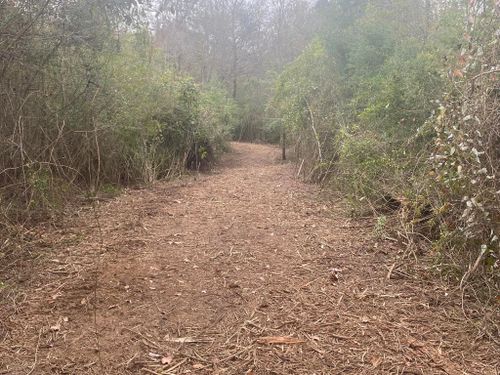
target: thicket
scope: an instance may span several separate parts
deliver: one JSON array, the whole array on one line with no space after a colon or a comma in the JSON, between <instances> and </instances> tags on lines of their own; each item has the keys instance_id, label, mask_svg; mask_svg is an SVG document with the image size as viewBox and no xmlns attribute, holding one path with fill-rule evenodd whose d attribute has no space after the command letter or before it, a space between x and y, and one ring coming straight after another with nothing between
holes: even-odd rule
<instances>
[{"instance_id":1,"label":"thicket","mask_svg":"<svg viewBox=\"0 0 500 375\"><path fill-rule=\"evenodd\" d=\"M0 224L3 229L21 221L38 218L61 208L75 191L95 194L100 190L111 190L122 185L142 183L179 174L186 168L204 168L224 149L236 120L237 106L218 83L200 84L174 67L166 60L164 51L157 47L152 34L146 27L147 9L141 1L65 1L47 0L38 2L26 1L0 2Z\"/></svg>"},{"instance_id":2,"label":"thicket","mask_svg":"<svg viewBox=\"0 0 500 375\"><path fill-rule=\"evenodd\" d=\"M500 3L472 1L467 9L467 23L464 41L457 59L450 72L453 84L441 103L438 114L432 121L435 131L434 144L431 157L432 164L433 190L430 194L438 223L440 236L437 245L446 265L456 269L457 264L465 263L468 267L460 280L462 285L481 270L480 274L488 280L495 282L498 289L500 281L500 85L499 77L500 71L499 57L500 35L499 29Z\"/></svg>"},{"instance_id":3,"label":"thicket","mask_svg":"<svg viewBox=\"0 0 500 375\"><path fill-rule=\"evenodd\" d=\"M414 250L416 244L432 245L438 256L437 267L464 282L473 274L480 275L498 290L500 273L498 232L500 220L499 153L499 83L498 79L499 5L493 1L358 0L354 1L335 0L318 2L315 9L320 26L318 35L296 60L287 65L277 79L274 96L268 107L269 114L282 119L300 174L308 180L320 182L344 192L356 212L367 209L379 217L379 223L389 223L387 216L393 211L401 240Z\"/></svg>"}]
</instances>

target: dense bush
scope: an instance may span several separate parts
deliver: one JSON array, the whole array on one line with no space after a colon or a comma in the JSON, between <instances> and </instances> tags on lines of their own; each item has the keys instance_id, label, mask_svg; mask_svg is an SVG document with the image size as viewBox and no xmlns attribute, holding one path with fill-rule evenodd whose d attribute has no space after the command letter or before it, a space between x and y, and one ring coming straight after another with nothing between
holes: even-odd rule
<instances>
[{"instance_id":1,"label":"dense bush","mask_svg":"<svg viewBox=\"0 0 500 375\"><path fill-rule=\"evenodd\" d=\"M432 158L434 184L435 190L432 195L440 226L440 250L446 264L465 273L462 283L481 268L482 274L492 278L498 284L500 280L500 151L500 102L499 59L498 52L500 37L498 33L498 19L500 9L492 4L478 2L470 5L466 38L468 43L464 45L454 68L449 73L454 82L452 90L446 95L434 122L436 134Z\"/></svg>"},{"instance_id":2,"label":"dense bush","mask_svg":"<svg viewBox=\"0 0 500 375\"><path fill-rule=\"evenodd\" d=\"M491 271L498 266L499 247L498 128L498 6L489 1L474 1L463 4L459 1L437 2L401 0L385 2L364 0L352 1L336 0L322 3L317 19L322 19L321 34L295 61L287 66L279 77L271 107L275 117L282 117L300 165L307 170L304 177L325 183L342 191L356 209L363 208L385 216L387 209L400 209L405 242L413 242L412 236L432 242L440 255L440 260L467 275L480 268ZM464 18L469 24L464 42Z\"/></svg>"},{"instance_id":3,"label":"dense bush","mask_svg":"<svg viewBox=\"0 0 500 375\"><path fill-rule=\"evenodd\" d=\"M140 20L138 2L109 1L104 2L86 1L48 1L43 4L28 2L3 2L0 6L0 40L3 50L0 56L0 202L4 220L32 217L62 206L68 194L75 186L96 193L103 184L117 185L146 182L180 173L185 167L198 168L208 164L224 147L236 120L236 106L223 89L214 84L200 85L184 74L176 71L165 62L162 51L155 48L151 33L132 21Z\"/></svg>"},{"instance_id":4,"label":"dense bush","mask_svg":"<svg viewBox=\"0 0 500 375\"><path fill-rule=\"evenodd\" d=\"M294 142L294 154L301 164L301 172L308 180L321 181L332 162L336 157L335 151L331 153L330 141L335 138L336 129L333 123L336 108L335 71L329 61L324 44L321 40L315 39L295 61L286 66L276 82L275 96L269 107L269 113L282 119L277 125L286 127L291 142Z\"/></svg>"}]
</instances>

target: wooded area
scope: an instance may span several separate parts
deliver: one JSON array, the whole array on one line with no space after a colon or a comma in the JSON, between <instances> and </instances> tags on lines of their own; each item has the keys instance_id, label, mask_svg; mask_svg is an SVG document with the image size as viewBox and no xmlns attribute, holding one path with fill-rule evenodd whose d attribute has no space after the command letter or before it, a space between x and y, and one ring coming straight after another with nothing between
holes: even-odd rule
<instances>
[{"instance_id":1,"label":"wooded area","mask_svg":"<svg viewBox=\"0 0 500 375\"><path fill-rule=\"evenodd\" d=\"M274 297L286 289L279 273L267 274L279 262L292 280L294 300L286 312L275 310L273 317L291 314L283 324L266 332L264 320L253 324L256 310L270 306L252 299L258 289L248 277L254 295L223 278L214 288L228 288L255 311L228 337L213 339L223 351L234 337L238 339L230 354L214 361L208 348L201 366L212 371L234 359L236 367L219 372L255 374L248 363L267 374L273 355L260 368L251 345L316 343L319 322L344 301L342 326L348 335L331 336L346 343L347 353L360 342L351 343L361 325L377 320L363 310L374 307L363 303L372 282L367 278L381 254L391 253L391 267L376 270L376 299L391 298L389 305L399 322L371 326L373 337L385 331L420 329L406 324L406 317L424 306L429 319L444 310L439 329L454 331L450 352L465 358L459 348L460 332L446 320L475 322L478 334L466 350L478 356L460 363L471 368L480 363L490 370L499 363L471 346L488 347L483 338L499 344L498 307L500 303L500 21L499 0L0 0L0 302L9 301L10 316L19 319L18 295L33 305L33 326L20 333L36 339L37 303L27 297L21 274L59 250L60 243L45 244L56 229L65 235L65 222L89 206L96 218L86 228L93 232L89 254L97 253L92 273L76 260L67 281L99 279L99 267L107 268L106 278L124 271L126 257L144 245L145 263L151 269L157 265L147 254L165 254L147 246L163 241L163 232L177 229L163 246L177 247L167 258L185 273L194 272L186 285L198 288L198 276L216 282L225 271L210 265L223 254L231 271L252 263L253 250L263 269L258 284L273 279L280 288L268 289ZM370 370L364 367L366 350L358 367L328 367L322 355L336 350L314 348L299 355L319 356L311 367L288 360L289 368L273 367L273 373L311 373L312 368L341 368L348 373L405 373L405 359L390 354L397 352L382 335L387 367L381 356L371 358ZM442 338L425 339L426 332L409 339L404 358L416 356L421 374L433 363L435 373L457 374L459 365L441 355ZM445 296L459 294L452 303L426 301L429 284L415 284L421 260L427 274L447 285L438 291ZM126 225L131 225L135 237L124 245L128 252L116 257L117 269L102 267L100 257L113 256L114 231L130 237ZM26 353L13 344L6 350L0 313L0 346L16 364L0 362L0 372L26 368ZM79 296L73 314L93 304L95 332L99 307L97 280L93 296L80 294L81 284L63 292ZM69 318L62 314L56 326L39 329L30 375L36 368L41 337L49 346ZM157 181L171 181L191 173L209 186L200 190L181 179L174 188L158 188ZM299 338L274 334L300 318L307 328ZM230 149L230 141L242 142L224 160L224 173L204 178ZM66 315L66 303L57 308L65 281L48 298L52 309ZM210 242L183 243L226 233L235 244L212 238L219 248L211 254ZM63 252L75 250L87 235L84 229L70 239ZM115 198L122 212L107 211L101 219L98 206ZM311 188L326 191L331 203L311 202ZM147 363L150 374L161 363L168 374L170 362L160 355ZM342 205L346 219L325 215L329 204ZM383 288L396 276L406 280L390 294ZM260 339L249 337L242 350L239 333L258 330ZM195 258L217 276L191 270ZM305 264L317 273L328 272L327 281L303 273ZM273 160L268 147L256 143L268 143L288 161ZM311 302L300 293L320 280L323 285L310 293ZM327 295L343 291L329 307L320 304ZM125 367L132 374L135 354L126 352ZM298 318L291 313L298 306L305 311L317 305L306 317ZM40 265L38 277L52 280L51 269ZM171 369L201 358L194 351ZM336 285L360 263L349 284ZM366 253L364 238L370 238L376 253ZM190 309L207 295L184 300ZM429 349L414 338L439 344L439 349ZM122 308L115 304L103 309L102 317ZM142 221L157 217L151 233ZM142 313L144 323L153 309L150 304ZM186 222L191 206L200 214ZM237 356L245 351L247 356L241 368ZM331 260L342 255L343 269ZM239 253L232 249L246 236ZM155 303L162 320L167 314ZM453 315L459 303L462 318ZM104 352L113 352L114 338ZM81 362L76 373L87 373ZM284 236L278 247L275 235ZM183 294L172 291L177 301Z\"/></svg>"},{"instance_id":2,"label":"wooded area","mask_svg":"<svg viewBox=\"0 0 500 375\"><path fill-rule=\"evenodd\" d=\"M500 302L500 68L498 52L500 39L500 1L494 0L13 0L0 1L0 293L14 289L7 271L27 253L35 259L44 228L57 227L80 208L119 196L125 188L155 187L155 182L211 170L230 147L230 141L274 144L282 146L282 157L294 164L293 177L316 186L343 201L342 206L353 221L373 218L372 241L388 241L398 246L397 259L412 264L413 259L430 259L429 272L461 291L462 305L471 300L494 310ZM499 326L488 314L488 337L498 344ZM258 148L258 165L269 168L262 157L267 151ZM386 275L389 281L396 266L395 262ZM259 199L267 194L259 184ZM262 182L255 171L252 181ZM264 174L272 178L271 167ZM248 177L240 172L241 181Z\"/></svg>"},{"instance_id":3,"label":"wooded area","mask_svg":"<svg viewBox=\"0 0 500 375\"><path fill-rule=\"evenodd\" d=\"M384 209L399 209L400 216L391 216L407 246L431 245L439 256L440 267L463 281L478 272L498 286L500 199L498 183L499 114L498 99L498 4L493 0L460 0L328 1L282 0L138 1L9 1L1 3L1 134L0 167L2 231L15 230L16 226L62 210L69 196L116 190L123 186L179 175L185 168L205 168L224 150L228 139L275 142L286 139L303 178L343 192L356 212L374 211L383 227L389 227Z\"/></svg>"}]
</instances>

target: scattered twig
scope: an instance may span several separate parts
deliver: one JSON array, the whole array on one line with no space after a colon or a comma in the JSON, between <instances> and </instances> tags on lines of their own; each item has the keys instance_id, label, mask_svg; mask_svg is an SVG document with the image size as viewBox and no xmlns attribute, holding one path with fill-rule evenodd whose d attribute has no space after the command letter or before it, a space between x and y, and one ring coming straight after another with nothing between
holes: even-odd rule
<instances>
[{"instance_id":1,"label":"scattered twig","mask_svg":"<svg viewBox=\"0 0 500 375\"><path fill-rule=\"evenodd\" d=\"M391 267L390 267L388 272L386 276L387 281L388 280L392 278L391 277L393 271L396 266L396 263L393 263Z\"/></svg>"},{"instance_id":2,"label":"scattered twig","mask_svg":"<svg viewBox=\"0 0 500 375\"><path fill-rule=\"evenodd\" d=\"M26 375L31 375L35 369L37 364L38 358L38 352L41 338L42 330L44 328L40 328L38 337L37 344L35 350L34 357L34 361L32 366L30 370Z\"/></svg>"}]
</instances>

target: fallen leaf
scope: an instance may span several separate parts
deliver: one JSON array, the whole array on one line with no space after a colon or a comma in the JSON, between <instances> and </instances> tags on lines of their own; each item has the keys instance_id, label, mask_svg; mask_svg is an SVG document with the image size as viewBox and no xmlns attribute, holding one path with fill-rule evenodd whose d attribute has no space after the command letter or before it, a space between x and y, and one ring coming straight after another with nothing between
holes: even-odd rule
<instances>
[{"instance_id":1,"label":"fallen leaf","mask_svg":"<svg viewBox=\"0 0 500 375\"><path fill-rule=\"evenodd\" d=\"M195 369L202 369L206 367L202 364L198 363L197 364L193 364L192 368L193 367Z\"/></svg>"},{"instance_id":2,"label":"fallen leaf","mask_svg":"<svg viewBox=\"0 0 500 375\"><path fill-rule=\"evenodd\" d=\"M300 344L304 343L307 341L289 336L265 336L267 337L262 337L257 340L258 343L265 344Z\"/></svg>"}]
</instances>

